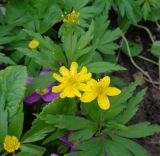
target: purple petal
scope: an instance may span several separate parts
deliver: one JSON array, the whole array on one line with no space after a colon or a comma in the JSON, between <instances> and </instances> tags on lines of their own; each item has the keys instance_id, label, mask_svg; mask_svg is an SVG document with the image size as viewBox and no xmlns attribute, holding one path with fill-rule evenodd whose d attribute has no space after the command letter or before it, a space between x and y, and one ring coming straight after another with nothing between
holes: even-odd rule
<instances>
[{"instance_id":1,"label":"purple petal","mask_svg":"<svg viewBox=\"0 0 160 156\"><path fill-rule=\"evenodd\" d=\"M71 147L73 146L72 142L70 140L69 142L68 135L64 135L66 136L63 136L59 139Z\"/></svg>"},{"instance_id":2,"label":"purple petal","mask_svg":"<svg viewBox=\"0 0 160 156\"><path fill-rule=\"evenodd\" d=\"M46 94L41 96L44 101L46 102L50 102L59 97L60 94L59 93L55 93L49 92Z\"/></svg>"},{"instance_id":3,"label":"purple petal","mask_svg":"<svg viewBox=\"0 0 160 156\"><path fill-rule=\"evenodd\" d=\"M60 156L58 155L53 153L49 156Z\"/></svg>"},{"instance_id":4,"label":"purple petal","mask_svg":"<svg viewBox=\"0 0 160 156\"><path fill-rule=\"evenodd\" d=\"M73 147L70 149L70 153L73 153L79 151Z\"/></svg>"},{"instance_id":5,"label":"purple petal","mask_svg":"<svg viewBox=\"0 0 160 156\"><path fill-rule=\"evenodd\" d=\"M0 64L0 70L4 69L4 68L8 66L5 64Z\"/></svg>"},{"instance_id":6,"label":"purple petal","mask_svg":"<svg viewBox=\"0 0 160 156\"><path fill-rule=\"evenodd\" d=\"M46 69L45 69L41 71L40 70L40 75L44 75L49 73L50 71Z\"/></svg>"},{"instance_id":7,"label":"purple petal","mask_svg":"<svg viewBox=\"0 0 160 156\"><path fill-rule=\"evenodd\" d=\"M27 104L32 104L40 100L41 97L38 93L34 92L30 95L25 97L24 100Z\"/></svg>"},{"instance_id":8,"label":"purple petal","mask_svg":"<svg viewBox=\"0 0 160 156\"><path fill-rule=\"evenodd\" d=\"M27 80L27 85L30 85L32 80L35 78L30 76L29 76Z\"/></svg>"}]
</instances>

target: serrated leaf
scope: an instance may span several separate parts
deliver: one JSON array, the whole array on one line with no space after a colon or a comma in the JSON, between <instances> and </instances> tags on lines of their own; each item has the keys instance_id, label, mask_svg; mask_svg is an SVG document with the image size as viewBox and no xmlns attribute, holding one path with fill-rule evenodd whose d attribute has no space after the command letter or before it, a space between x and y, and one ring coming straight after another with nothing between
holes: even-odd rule
<instances>
[{"instance_id":1,"label":"serrated leaf","mask_svg":"<svg viewBox=\"0 0 160 156\"><path fill-rule=\"evenodd\" d=\"M6 56L2 53L0 53L0 63L10 64L11 65L15 65L16 64L11 58Z\"/></svg>"},{"instance_id":2,"label":"serrated leaf","mask_svg":"<svg viewBox=\"0 0 160 156\"><path fill-rule=\"evenodd\" d=\"M54 126L46 124L42 121L40 122L36 123L38 124L33 124L33 125L23 136L21 140L22 143L29 143L38 141L43 139L43 137L44 139L46 135L55 130Z\"/></svg>"},{"instance_id":3,"label":"serrated leaf","mask_svg":"<svg viewBox=\"0 0 160 156\"><path fill-rule=\"evenodd\" d=\"M134 116L138 109L140 102L142 101L147 89L143 89L143 90L136 95L137 96L132 97L128 103L126 105L126 109L117 117L116 121L121 122L119 123L125 124Z\"/></svg>"},{"instance_id":4,"label":"serrated leaf","mask_svg":"<svg viewBox=\"0 0 160 156\"><path fill-rule=\"evenodd\" d=\"M35 156L42 156L46 150L44 147L39 146L31 144L21 144L20 149L22 151L27 152Z\"/></svg>"},{"instance_id":5,"label":"serrated leaf","mask_svg":"<svg viewBox=\"0 0 160 156\"><path fill-rule=\"evenodd\" d=\"M107 73L105 72L109 73L114 71L118 71L125 70L127 69L119 65L114 64L107 62L93 62L95 63L91 63L86 65L88 69L91 73Z\"/></svg>"},{"instance_id":6,"label":"serrated leaf","mask_svg":"<svg viewBox=\"0 0 160 156\"><path fill-rule=\"evenodd\" d=\"M141 123L129 126L128 127L127 129L121 130L117 133L118 135L129 138L140 138L153 135L153 134L158 133L160 132L160 126L158 125L152 125L148 122L143 122L145 123Z\"/></svg>"},{"instance_id":7,"label":"serrated leaf","mask_svg":"<svg viewBox=\"0 0 160 156\"><path fill-rule=\"evenodd\" d=\"M149 153L141 146L133 141L132 141L128 139L117 136L113 137L113 139L116 143L117 142L128 149L129 150L135 155L133 156L149 156Z\"/></svg>"}]
</instances>

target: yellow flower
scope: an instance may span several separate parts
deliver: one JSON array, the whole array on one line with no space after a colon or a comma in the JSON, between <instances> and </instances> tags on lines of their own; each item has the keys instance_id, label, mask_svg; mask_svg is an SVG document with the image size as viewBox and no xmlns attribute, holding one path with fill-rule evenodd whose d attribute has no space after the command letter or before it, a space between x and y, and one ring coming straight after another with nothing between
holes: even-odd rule
<instances>
[{"instance_id":1,"label":"yellow flower","mask_svg":"<svg viewBox=\"0 0 160 156\"><path fill-rule=\"evenodd\" d=\"M85 86L86 86L85 82L91 79L91 73L87 73L87 69L84 65L79 73L78 71L77 73L78 65L76 62L72 62L71 67L70 65L70 70L69 70L64 66L61 67L59 71L60 71L61 76L55 73L53 75L54 78L61 83L61 84L52 88L52 92L57 92L55 93L61 92L60 97L63 98L67 97L72 98L76 96L79 97L81 97L81 95L80 91L83 91Z\"/></svg>"},{"instance_id":2,"label":"yellow flower","mask_svg":"<svg viewBox=\"0 0 160 156\"><path fill-rule=\"evenodd\" d=\"M34 39L30 41L28 45L28 47L32 49L36 49L39 45L39 42L36 40Z\"/></svg>"},{"instance_id":3,"label":"yellow flower","mask_svg":"<svg viewBox=\"0 0 160 156\"><path fill-rule=\"evenodd\" d=\"M82 102L86 103L90 102L95 99L97 98L98 104L101 109L106 110L110 108L110 102L108 98L108 96L115 96L120 94L121 92L121 90L117 88L113 87L109 87L110 83L110 78L109 76L105 76L102 80L101 78L98 82L96 80L92 79L87 83L86 91L85 92L81 97L82 98L80 98Z\"/></svg>"},{"instance_id":4,"label":"yellow flower","mask_svg":"<svg viewBox=\"0 0 160 156\"><path fill-rule=\"evenodd\" d=\"M9 153L10 153L14 152L20 148L20 143L17 137L13 136L6 136L3 144L4 149Z\"/></svg>"},{"instance_id":5,"label":"yellow flower","mask_svg":"<svg viewBox=\"0 0 160 156\"><path fill-rule=\"evenodd\" d=\"M79 19L78 18L80 14L78 13L80 12L76 12L74 9L72 12L68 14L62 15L63 21L65 23L79 23Z\"/></svg>"}]
</instances>

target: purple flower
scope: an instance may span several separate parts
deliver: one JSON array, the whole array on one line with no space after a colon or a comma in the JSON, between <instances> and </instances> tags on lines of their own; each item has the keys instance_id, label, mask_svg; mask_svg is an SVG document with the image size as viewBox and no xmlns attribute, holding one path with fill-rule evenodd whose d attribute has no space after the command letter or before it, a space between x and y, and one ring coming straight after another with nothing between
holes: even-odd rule
<instances>
[{"instance_id":1,"label":"purple flower","mask_svg":"<svg viewBox=\"0 0 160 156\"><path fill-rule=\"evenodd\" d=\"M77 152L78 150L74 147L77 145L81 143L82 143L82 142L78 140L79 141L71 141L69 140L71 135L75 134L73 133L75 132L69 132L68 134L60 138L60 140L67 144L67 145L71 147L70 152L71 153Z\"/></svg>"},{"instance_id":2,"label":"purple flower","mask_svg":"<svg viewBox=\"0 0 160 156\"><path fill-rule=\"evenodd\" d=\"M60 156L58 155L53 153L49 156Z\"/></svg>"},{"instance_id":3,"label":"purple flower","mask_svg":"<svg viewBox=\"0 0 160 156\"><path fill-rule=\"evenodd\" d=\"M41 99L46 102L50 102L59 97L59 93L56 93L52 92L52 88L54 85L54 83L51 84L46 88L42 90L38 89L37 89L30 95L25 97L24 100L26 103L31 104L32 104L40 100ZM30 85L31 81L35 78L32 77L29 77L27 81L27 85ZM50 71L46 70L44 70L40 72L40 75L43 75L48 73Z\"/></svg>"},{"instance_id":4,"label":"purple flower","mask_svg":"<svg viewBox=\"0 0 160 156\"><path fill-rule=\"evenodd\" d=\"M4 68L8 66L5 64L0 64L0 70L4 69Z\"/></svg>"}]
</instances>

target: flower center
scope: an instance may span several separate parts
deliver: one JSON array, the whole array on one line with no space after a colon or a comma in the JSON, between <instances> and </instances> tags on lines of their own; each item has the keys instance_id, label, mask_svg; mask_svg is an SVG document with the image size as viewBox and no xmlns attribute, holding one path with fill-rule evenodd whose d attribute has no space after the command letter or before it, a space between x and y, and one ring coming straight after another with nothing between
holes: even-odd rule
<instances>
[{"instance_id":1,"label":"flower center","mask_svg":"<svg viewBox=\"0 0 160 156\"><path fill-rule=\"evenodd\" d=\"M50 91L48 89L44 89L40 90L41 89L36 89L36 92L41 95L44 95L48 93Z\"/></svg>"},{"instance_id":2,"label":"flower center","mask_svg":"<svg viewBox=\"0 0 160 156\"><path fill-rule=\"evenodd\" d=\"M17 138L14 136L6 136L4 142L4 148L7 152L11 153L14 152L20 148L20 143L18 139L19 138Z\"/></svg>"},{"instance_id":3,"label":"flower center","mask_svg":"<svg viewBox=\"0 0 160 156\"><path fill-rule=\"evenodd\" d=\"M71 86L76 86L77 84L77 80L76 76L71 76L68 80L68 84Z\"/></svg>"},{"instance_id":4,"label":"flower center","mask_svg":"<svg viewBox=\"0 0 160 156\"><path fill-rule=\"evenodd\" d=\"M76 12L74 9L72 12L64 16L63 14L62 16L63 18L63 22L66 23L79 23L79 22L78 18L80 14L78 13L80 12Z\"/></svg>"}]
</instances>

